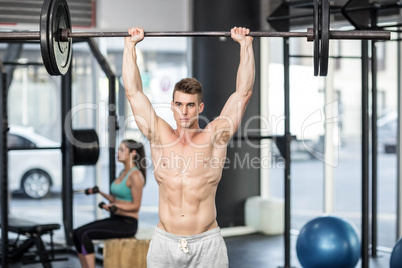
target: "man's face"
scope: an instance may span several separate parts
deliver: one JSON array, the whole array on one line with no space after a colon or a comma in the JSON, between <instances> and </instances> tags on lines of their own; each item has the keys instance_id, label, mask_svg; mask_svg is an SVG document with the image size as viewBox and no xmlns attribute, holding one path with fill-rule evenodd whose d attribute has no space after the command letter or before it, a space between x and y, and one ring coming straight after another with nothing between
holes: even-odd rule
<instances>
[{"instance_id":1,"label":"man's face","mask_svg":"<svg viewBox=\"0 0 402 268\"><path fill-rule=\"evenodd\" d=\"M197 94L187 94L182 92L176 91L174 95L174 99L171 103L171 109L173 112L174 118L176 122L177 126L185 128L191 128L195 126L198 127L198 115L202 112L204 107L204 103L198 103L198 98Z\"/></svg>"}]
</instances>

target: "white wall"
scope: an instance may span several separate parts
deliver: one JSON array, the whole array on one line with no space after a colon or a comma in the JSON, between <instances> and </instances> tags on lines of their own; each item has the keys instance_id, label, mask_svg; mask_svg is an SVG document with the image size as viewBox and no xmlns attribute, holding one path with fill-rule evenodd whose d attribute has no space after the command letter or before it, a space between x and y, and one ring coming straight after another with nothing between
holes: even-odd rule
<instances>
[{"instance_id":1,"label":"white wall","mask_svg":"<svg viewBox=\"0 0 402 268\"><path fill-rule=\"evenodd\" d=\"M96 28L100 30L115 31L124 31L132 26L141 26L147 31L186 31L191 30L190 15L191 0L96 0Z\"/></svg>"}]
</instances>

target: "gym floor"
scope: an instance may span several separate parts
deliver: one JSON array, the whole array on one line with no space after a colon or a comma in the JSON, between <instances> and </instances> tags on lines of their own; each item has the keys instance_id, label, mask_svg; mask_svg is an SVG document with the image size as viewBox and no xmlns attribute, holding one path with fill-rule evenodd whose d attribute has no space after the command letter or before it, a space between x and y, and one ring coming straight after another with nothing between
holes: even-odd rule
<instances>
[{"instance_id":1,"label":"gym floor","mask_svg":"<svg viewBox=\"0 0 402 268\"><path fill-rule=\"evenodd\" d=\"M283 236L269 236L258 233L229 237L225 237L229 256L230 268L242 268L247 267L258 268L260 267L269 268L284 267L284 257ZM64 255L57 255L58 258L67 257L68 261L60 261L52 262L52 268L75 268L79 267L79 262L77 258L74 254L66 254ZM389 262L390 254L388 253L379 252L379 258L370 258L370 268L380 268L389 267ZM20 263L10 264L10 268L35 268L44 267L40 264L35 264L23 265ZM301 266L297 259L296 253L293 249L291 253L291 266L294 267L302 267ZM96 268L103 267L101 261L98 261ZM296 237L292 236L292 245L295 245L296 241ZM360 261L356 267L361 267Z\"/></svg>"},{"instance_id":2,"label":"gym floor","mask_svg":"<svg viewBox=\"0 0 402 268\"><path fill-rule=\"evenodd\" d=\"M268 236L257 233L243 236L229 237L225 239L227 245L230 264L230 268L240 268L249 267L258 268L267 267L269 268L284 267L284 249L283 236ZM380 268L389 267L389 262L390 254L380 252L378 258L370 259L370 268ZM302 267L301 266L297 258L296 251L292 249L291 254L291 266L294 267ZM291 244L293 249L296 244L296 237L292 236ZM355 267L361 267L360 261Z\"/></svg>"}]
</instances>

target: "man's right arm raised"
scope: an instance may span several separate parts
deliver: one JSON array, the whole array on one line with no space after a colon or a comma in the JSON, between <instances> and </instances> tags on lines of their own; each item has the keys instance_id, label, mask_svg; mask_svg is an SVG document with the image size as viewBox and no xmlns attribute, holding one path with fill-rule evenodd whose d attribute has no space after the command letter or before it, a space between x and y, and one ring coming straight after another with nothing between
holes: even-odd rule
<instances>
[{"instance_id":1,"label":"man's right arm raised","mask_svg":"<svg viewBox=\"0 0 402 268\"><path fill-rule=\"evenodd\" d=\"M130 28L129 31L131 37L125 37L125 43L123 57L122 73L126 96L129 102L137 124L142 133L151 141L157 131L157 127L159 118L156 114L147 96L143 92L143 88L139 69L137 63L136 44L143 40L144 36L144 29L137 27L135 28Z\"/></svg>"}]
</instances>

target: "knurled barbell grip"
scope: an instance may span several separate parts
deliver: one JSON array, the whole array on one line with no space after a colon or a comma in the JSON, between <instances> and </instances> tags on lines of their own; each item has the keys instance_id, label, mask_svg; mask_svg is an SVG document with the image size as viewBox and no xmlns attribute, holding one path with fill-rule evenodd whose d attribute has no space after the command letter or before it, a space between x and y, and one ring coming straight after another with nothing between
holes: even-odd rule
<instances>
[{"instance_id":1,"label":"knurled barbell grip","mask_svg":"<svg viewBox=\"0 0 402 268\"><path fill-rule=\"evenodd\" d=\"M14 31L10 32L0 32L0 41L23 41L28 40L26 41L33 40L40 40L40 35L39 31Z\"/></svg>"},{"instance_id":2,"label":"knurled barbell grip","mask_svg":"<svg viewBox=\"0 0 402 268\"><path fill-rule=\"evenodd\" d=\"M346 40L390 40L391 38L391 32L387 31L374 31L358 30L354 30L352 31L329 31L329 38L331 39Z\"/></svg>"}]
</instances>

